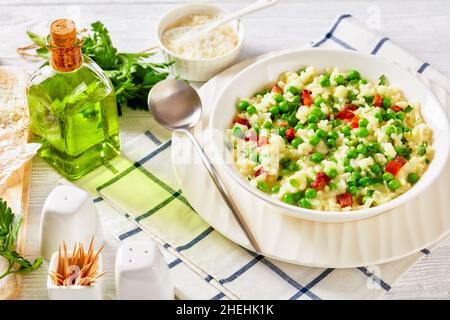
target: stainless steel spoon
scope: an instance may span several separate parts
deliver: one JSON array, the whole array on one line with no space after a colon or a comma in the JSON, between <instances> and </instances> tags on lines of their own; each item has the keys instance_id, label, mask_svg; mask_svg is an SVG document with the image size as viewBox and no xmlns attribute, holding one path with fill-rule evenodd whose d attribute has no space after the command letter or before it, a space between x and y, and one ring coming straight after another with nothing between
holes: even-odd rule
<instances>
[{"instance_id":1,"label":"stainless steel spoon","mask_svg":"<svg viewBox=\"0 0 450 320\"><path fill-rule=\"evenodd\" d=\"M220 193L223 199L231 211L257 253L261 252L255 237L226 188L214 166L208 158L203 149L191 131L191 130L201 119L202 106L200 98L195 89L182 80L171 79L167 79L156 84L151 90L148 97L148 107L156 121L171 131L182 132L188 136L201 158L203 163L207 169L210 176Z\"/></svg>"}]
</instances>

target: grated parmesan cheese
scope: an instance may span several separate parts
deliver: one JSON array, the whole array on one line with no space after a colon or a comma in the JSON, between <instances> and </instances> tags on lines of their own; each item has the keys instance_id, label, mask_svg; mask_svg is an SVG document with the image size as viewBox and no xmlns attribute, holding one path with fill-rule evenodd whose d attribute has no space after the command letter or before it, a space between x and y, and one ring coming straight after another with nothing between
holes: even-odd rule
<instances>
[{"instance_id":1,"label":"grated parmesan cheese","mask_svg":"<svg viewBox=\"0 0 450 320\"><path fill-rule=\"evenodd\" d=\"M227 53L237 46L238 42L238 36L235 30L228 24L218 27L207 34L198 38L193 41L186 41L186 38L189 37L188 33L195 32L198 27L203 27L222 17L205 14L194 14L182 18L174 27L165 31L162 37L162 41L169 51L186 58L195 59L203 59L219 57Z\"/></svg>"}]
</instances>

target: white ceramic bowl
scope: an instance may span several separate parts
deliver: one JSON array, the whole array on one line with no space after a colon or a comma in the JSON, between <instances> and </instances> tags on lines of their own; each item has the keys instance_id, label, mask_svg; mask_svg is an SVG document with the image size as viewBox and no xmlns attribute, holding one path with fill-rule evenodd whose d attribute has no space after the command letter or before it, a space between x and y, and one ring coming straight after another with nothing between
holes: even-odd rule
<instances>
[{"instance_id":1,"label":"white ceramic bowl","mask_svg":"<svg viewBox=\"0 0 450 320\"><path fill-rule=\"evenodd\" d=\"M342 70L358 69L366 79L375 82L380 75L384 74L392 85L400 88L409 100L420 102L422 114L426 122L433 129L433 147L435 151L435 155L428 168L417 184L405 193L385 204L367 209L344 212L323 211L306 209L287 204L273 198L250 185L240 174L232 164L226 163L226 158L224 135L214 134L213 143L209 143L211 154L221 160L217 164L239 184L247 191L287 214L306 219L318 221L337 222L356 220L370 217L394 208L410 200L425 190L439 176L447 161L450 147L450 130L449 121L442 106L434 95L416 78L408 72L397 66L373 56L350 51L323 49L291 50L290 51L264 59L248 67L235 76L216 99L209 123L209 129L217 132L224 132L230 125L235 114L235 105L238 99L251 96L256 92L269 85L275 83L280 74L286 71L297 70L303 66L312 65L319 69L331 66L337 67Z\"/></svg>"},{"instance_id":2,"label":"white ceramic bowl","mask_svg":"<svg viewBox=\"0 0 450 320\"><path fill-rule=\"evenodd\" d=\"M239 38L237 46L230 51L223 55L215 58L195 59L189 59L173 53L164 46L161 39L164 32L175 24L181 18L185 16L197 13L207 13L217 15L219 14L224 15L231 12L216 5L208 4L187 4L174 9L162 17L157 26L156 35L158 45L162 48L167 61L175 60L173 67L175 73L180 75L183 79L191 81L207 81L213 76L227 67L235 60L241 50L244 39L244 29L241 20L236 20L230 23L237 33Z\"/></svg>"}]
</instances>

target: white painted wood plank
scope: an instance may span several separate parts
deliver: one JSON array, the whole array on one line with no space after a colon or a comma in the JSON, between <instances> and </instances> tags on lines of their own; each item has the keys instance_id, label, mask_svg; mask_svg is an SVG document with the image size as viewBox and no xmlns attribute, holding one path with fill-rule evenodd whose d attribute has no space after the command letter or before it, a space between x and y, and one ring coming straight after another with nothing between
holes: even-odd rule
<instances>
[{"instance_id":1,"label":"white painted wood plank","mask_svg":"<svg viewBox=\"0 0 450 320\"><path fill-rule=\"evenodd\" d=\"M388 36L400 45L446 74L450 77L450 42L447 37L450 26L450 2L443 0L383 1L358 1L304 0L300 1L282 0L280 4L268 10L252 14L244 19L247 36L241 59L254 55L281 49L300 46L310 40L320 36L327 31L334 18L340 14L349 12L365 22L373 12L380 12L380 32ZM30 71L37 67L37 63L31 63L17 57L14 49L29 42L24 34L27 29L45 34L51 19L64 16L74 18L86 25L96 20L104 22L110 31L114 42L120 50L138 51L156 44L153 31L161 14L173 8L179 4L194 1L102 0L61 0L0 0L0 64L16 65ZM450 269L450 239L442 243L434 252L416 265L395 285L387 297L393 299L416 298L450 298L450 280L448 276ZM26 247L27 256L36 256L39 250L38 243L39 222L41 206L49 192L58 182L59 176L40 159L36 159L33 164L33 171L31 185L29 224ZM146 129L146 120L149 115L141 111L125 110L120 122L123 143ZM45 285L46 270L44 266L39 272L25 276L21 299L45 299L47 295ZM105 251L105 266L108 273L106 279L108 284L107 293L109 297L113 292L112 277L115 240L107 235L107 247ZM239 8L251 1L231 0L213 1L231 10Z\"/></svg>"}]
</instances>

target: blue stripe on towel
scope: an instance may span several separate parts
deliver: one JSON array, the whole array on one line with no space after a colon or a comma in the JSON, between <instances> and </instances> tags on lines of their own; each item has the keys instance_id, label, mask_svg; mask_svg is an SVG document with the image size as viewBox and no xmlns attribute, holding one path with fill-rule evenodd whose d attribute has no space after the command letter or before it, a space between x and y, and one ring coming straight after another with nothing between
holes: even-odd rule
<instances>
[{"instance_id":1,"label":"blue stripe on towel","mask_svg":"<svg viewBox=\"0 0 450 320\"><path fill-rule=\"evenodd\" d=\"M356 49L352 47L348 44L346 43L342 40L334 36L332 36L329 38L346 49L356 51Z\"/></svg>"},{"instance_id":2,"label":"blue stripe on towel","mask_svg":"<svg viewBox=\"0 0 450 320\"><path fill-rule=\"evenodd\" d=\"M219 300L223 298L224 296L225 298L225 294L222 292L221 292L215 296L210 299L213 300Z\"/></svg>"},{"instance_id":3,"label":"blue stripe on towel","mask_svg":"<svg viewBox=\"0 0 450 320\"><path fill-rule=\"evenodd\" d=\"M327 276L335 269L332 268L328 268L320 274L303 288L290 298L289 300L296 300L309 290L312 288Z\"/></svg>"},{"instance_id":4,"label":"blue stripe on towel","mask_svg":"<svg viewBox=\"0 0 450 320\"><path fill-rule=\"evenodd\" d=\"M138 222L146 218L147 218L164 207L168 204L173 200L177 198L181 193L181 190L179 190L174 193L168 198L163 201L148 211L141 215L135 218L135 221Z\"/></svg>"},{"instance_id":5,"label":"blue stripe on towel","mask_svg":"<svg viewBox=\"0 0 450 320\"><path fill-rule=\"evenodd\" d=\"M210 282L213 278L211 275L207 275L209 276L205 277L205 281Z\"/></svg>"},{"instance_id":6,"label":"blue stripe on towel","mask_svg":"<svg viewBox=\"0 0 450 320\"><path fill-rule=\"evenodd\" d=\"M419 73L423 73L425 70L429 65L430 64L426 62L424 63L423 63L417 71Z\"/></svg>"},{"instance_id":7,"label":"blue stripe on towel","mask_svg":"<svg viewBox=\"0 0 450 320\"><path fill-rule=\"evenodd\" d=\"M338 26L342 20L352 16L349 14L344 14L340 16L339 16L336 21L333 25L330 30L325 36L324 38L313 45L313 47L318 47L320 46L333 36L333 34Z\"/></svg>"},{"instance_id":8,"label":"blue stripe on towel","mask_svg":"<svg viewBox=\"0 0 450 320\"><path fill-rule=\"evenodd\" d=\"M430 251L427 249L425 248L420 251L426 255L430 254Z\"/></svg>"},{"instance_id":9,"label":"blue stripe on towel","mask_svg":"<svg viewBox=\"0 0 450 320\"><path fill-rule=\"evenodd\" d=\"M364 273L367 277L372 277L376 283L377 282L385 291L389 291L391 288L392 287L374 274L368 271L367 268L363 267L357 267L357 269Z\"/></svg>"},{"instance_id":10,"label":"blue stripe on towel","mask_svg":"<svg viewBox=\"0 0 450 320\"><path fill-rule=\"evenodd\" d=\"M227 278L219 280L219 284L223 284L231 282L237 278L245 272L252 267L258 262L265 257L262 257L264 256L259 255L257 256L242 267L237 271Z\"/></svg>"},{"instance_id":11,"label":"blue stripe on towel","mask_svg":"<svg viewBox=\"0 0 450 320\"><path fill-rule=\"evenodd\" d=\"M387 37L385 37L380 40L372 51L371 54L375 55L380 49L387 40L389 40L389 38Z\"/></svg>"},{"instance_id":12,"label":"blue stripe on towel","mask_svg":"<svg viewBox=\"0 0 450 320\"><path fill-rule=\"evenodd\" d=\"M176 259L170 263L168 265L169 269L171 269L182 262L182 260L178 258Z\"/></svg>"},{"instance_id":13,"label":"blue stripe on towel","mask_svg":"<svg viewBox=\"0 0 450 320\"><path fill-rule=\"evenodd\" d=\"M162 142L150 131L146 131L145 133L145 137L146 136L152 140L156 145L160 145Z\"/></svg>"},{"instance_id":14,"label":"blue stripe on towel","mask_svg":"<svg viewBox=\"0 0 450 320\"><path fill-rule=\"evenodd\" d=\"M92 200L94 201L92 202L96 203L100 202L104 199L102 197L98 197Z\"/></svg>"},{"instance_id":15,"label":"blue stripe on towel","mask_svg":"<svg viewBox=\"0 0 450 320\"><path fill-rule=\"evenodd\" d=\"M119 240L123 241L125 239L138 233L142 231L142 229L138 227L139 228L136 228L124 233L119 236Z\"/></svg>"},{"instance_id":16,"label":"blue stripe on towel","mask_svg":"<svg viewBox=\"0 0 450 320\"><path fill-rule=\"evenodd\" d=\"M214 228L210 226L196 237L188 243L184 245L177 247L176 250L180 252L181 251L186 250L192 247L196 244L203 239L213 231L214 231Z\"/></svg>"}]
</instances>

